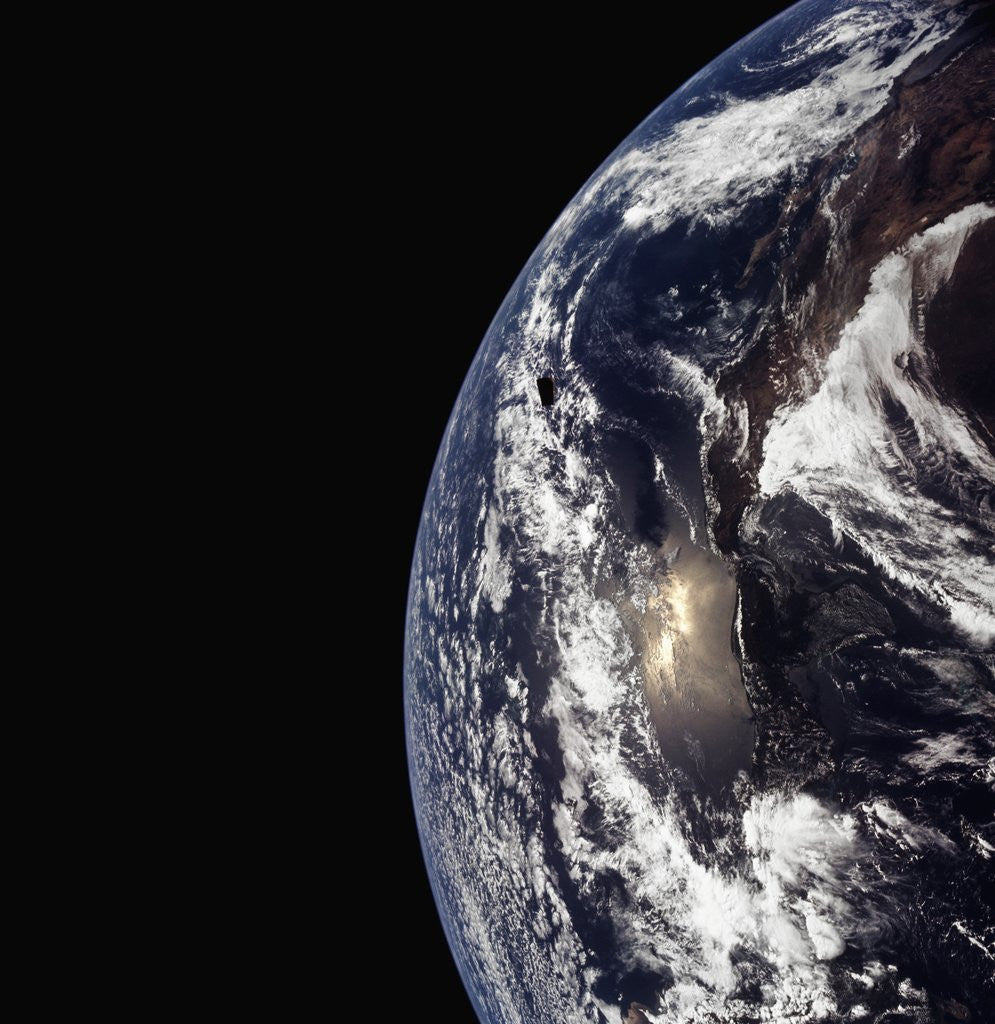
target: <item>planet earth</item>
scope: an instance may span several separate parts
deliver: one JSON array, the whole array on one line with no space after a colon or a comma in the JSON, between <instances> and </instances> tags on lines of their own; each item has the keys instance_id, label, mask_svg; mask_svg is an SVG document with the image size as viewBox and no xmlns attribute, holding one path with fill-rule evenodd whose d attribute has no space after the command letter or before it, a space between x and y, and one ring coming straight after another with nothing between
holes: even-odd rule
<instances>
[{"instance_id":1,"label":"planet earth","mask_svg":"<svg viewBox=\"0 0 995 1024\"><path fill-rule=\"evenodd\" d=\"M995 1021L995 171L995 32L990 4L911 0L808 0L748 35L671 95L612 153L555 222L513 286L484 338L453 409L427 492L410 581L405 657L406 734L415 808L431 884L454 958L483 1024Z\"/></svg>"}]
</instances>

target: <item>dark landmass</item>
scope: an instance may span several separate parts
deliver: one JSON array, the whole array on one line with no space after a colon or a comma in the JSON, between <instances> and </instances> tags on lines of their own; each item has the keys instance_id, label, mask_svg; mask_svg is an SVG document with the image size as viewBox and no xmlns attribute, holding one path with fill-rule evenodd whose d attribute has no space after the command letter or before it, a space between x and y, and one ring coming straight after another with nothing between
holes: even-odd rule
<instances>
[{"instance_id":1,"label":"dark landmass","mask_svg":"<svg viewBox=\"0 0 995 1024\"><path fill-rule=\"evenodd\" d=\"M727 554L738 549L737 532L742 515L755 490L763 443L773 413L799 388L804 364L823 359L836 347L843 327L856 314L866 296L873 267L901 244L965 206L995 199L992 153L995 148L995 32L988 8L961 36L969 41L937 70L937 55L927 54L898 79L886 108L816 167L806 186L786 196L776 228L758 239L739 283L745 287L761 262L773 261L777 268L768 306L775 314L760 324L745 356L719 379L719 393L729 400L741 395L750 415L744 456L736 458L742 438L730 430L712 446L706 459L719 505L713 525L717 543ZM975 408L990 438L993 430L991 389L983 372L992 362L992 227L986 227L969 240L955 275L927 313L927 339L935 354L950 399L967 409ZM786 303L782 296L800 296L797 302Z\"/></svg>"},{"instance_id":2,"label":"dark landmass","mask_svg":"<svg viewBox=\"0 0 995 1024\"><path fill-rule=\"evenodd\" d=\"M803 777L809 791L858 799L874 790L914 815L918 800L930 805L935 826L970 852L972 830L987 828L991 820L991 792L952 765L916 778L916 804L909 802L907 788L916 735L955 733L971 744L964 721L944 719L943 703L935 701L936 676L902 651L943 651L950 639L943 613L910 605L852 539L835 537L825 517L790 494L777 495L758 510L757 533L748 545L740 536L741 517L756 494L765 437L777 408L810 395L820 381L811 368L822 365L867 297L874 267L912 238L969 205L995 202L995 33L990 6L956 39L922 58L897 80L885 109L817 165L807 183L784 197L776 227L757 238L738 284L744 291L773 276L763 318L742 358L719 377L718 390L731 407L743 399L749 414L746 439L733 421L706 454L714 495L712 528L720 550L735 557L742 612L738 653L756 729L752 777L759 785L789 788ZM935 391L970 418L979 436L995 452L995 221L986 221L969 234L950 277L928 303L915 306L922 346L904 368L917 387ZM917 855L914 864L897 861L890 870L908 873L909 897L904 916L910 950L904 968L930 993L937 1022L987 1020L983 1008L991 983L990 963L952 924L966 919L975 930L993 913L987 867L973 852L956 861ZM957 662L958 685L982 685L989 671L981 660L963 657ZM900 425L904 409L888 410Z\"/></svg>"},{"instance_id":3,"label":"dark landmass","mask_svg":"<svg viewBox=\"0 0 995 1024\"><path fill-rule=\"evenodd\" d=\"M972 1017L971 1011L965 1006L955 1000L947 1000L941 999L936 1001L936 1006L939 1013L941 1024L947 1024L948 1021L970 1021Z\"/></svg>"},{"instance_id":4,"label":"dark landmass","mask_svg":"<svg viewBox=\"0 0 995 1024\"><path fill-rule=\"evenodd\" d=\"M974 421L980 435L995 455L995 221L989 220L975 229L965 244L950 280L941 288L927 312L925 327L925 340L937 367L940 383L953 401L957 402Z\"/></svg>"}]
</instances>

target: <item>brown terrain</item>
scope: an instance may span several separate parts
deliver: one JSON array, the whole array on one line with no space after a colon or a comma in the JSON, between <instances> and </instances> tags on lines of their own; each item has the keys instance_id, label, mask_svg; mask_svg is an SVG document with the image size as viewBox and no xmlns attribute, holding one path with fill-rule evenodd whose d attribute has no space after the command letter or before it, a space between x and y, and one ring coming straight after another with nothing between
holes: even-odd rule
<instances>
[{"instance_id":1,"label":"brown terrain","mask_svg":"<svg viewBox=\"0 0 995 1024\"><path fill-rule=\"evenodd\" d=\"M995 456L995 221L989 220L974 230L965 244L953 274L931 304L925 326L925 339L939 371L940 381L946 391L976 417L978 432Z\"/></svg>"},{"instance_id":2,"label":"brown terrain","mask_svg":"<svg viewBox=\"0 0 995 1024\"><path fill-rule=\"evenodd\" d=\"M768 305L772 314L761 323L744 357L721 377L718 391L728 400L741 396L749 409L749 433L743 458L734 456L741 440L730 432L719 438L708 453L708 465L719 507L712 527L721 550L735 550L740 519L755 490L763 443L773 412L790 397L799 397L801 368L822 363L838 342L842 328L859 309L867 293L872 270L887 255L910 238L969 204L995 200L992 159L995 148L995 27L987 17L939 54L928 54L897 79L887 106L843 145L818 163L806 187L786 195L777 227L756 241L742 284L762 260L780 260ZM989 221L966 244L954 274L927 312L926 338L948 397L972 413L991 445L995 431L991 390L995 313L993 298L995 227ZM826 188L835 178L839 183L834 193Z\"/></svg>"}]
</instances>

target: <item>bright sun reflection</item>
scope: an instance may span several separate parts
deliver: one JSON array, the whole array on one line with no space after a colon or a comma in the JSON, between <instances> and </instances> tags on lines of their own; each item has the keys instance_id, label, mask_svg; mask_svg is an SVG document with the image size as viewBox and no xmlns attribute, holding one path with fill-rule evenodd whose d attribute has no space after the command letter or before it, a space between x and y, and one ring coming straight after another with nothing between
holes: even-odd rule
<instances>
[{"instance_id":1,"label":"bright sun reflection","mask_svg":"<svg viewBox=\"0 0 995 1024\"><path fill-rule=\"evenodd\" d=\"M670 614L670 626L674 631L684 634L690 633L691 625L689 619L689 605L687 584L681 580L676 578L671 581L666 593L666 598Z\"/></svg>"}]
</instances>

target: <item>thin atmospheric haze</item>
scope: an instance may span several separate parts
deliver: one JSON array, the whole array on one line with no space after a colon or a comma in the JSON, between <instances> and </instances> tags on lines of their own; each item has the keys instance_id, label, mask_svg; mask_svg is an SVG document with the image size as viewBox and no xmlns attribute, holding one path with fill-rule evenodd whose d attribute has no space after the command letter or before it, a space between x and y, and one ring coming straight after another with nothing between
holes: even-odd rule
<instances>
[{"instance_id":1,"label":"thin atmospheric haze","mask_svg":"<svg viewBox=\"0 0 995 1024\"><path fill-rule=\"evenodd\" d=\"M406 730L413 796L432 889L458 967L482 1024L843 1023L995 1021L995 394L995 18L988 2L800 2L739 42L670 96L604 162L549 230L498 311L461 388L429 483L410 580L405 659Z\"/></svg>"}]
</instances>

